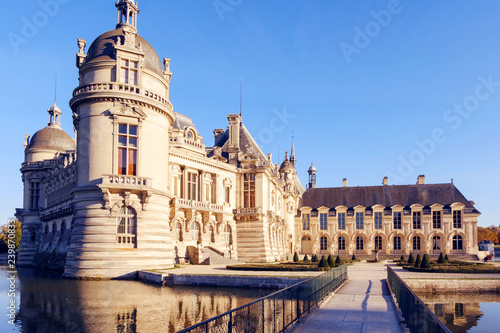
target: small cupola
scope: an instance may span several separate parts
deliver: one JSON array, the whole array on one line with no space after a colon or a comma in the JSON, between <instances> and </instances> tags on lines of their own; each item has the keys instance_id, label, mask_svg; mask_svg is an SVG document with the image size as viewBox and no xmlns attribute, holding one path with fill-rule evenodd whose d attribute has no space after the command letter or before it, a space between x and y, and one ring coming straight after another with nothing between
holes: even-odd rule
<instances>
[{"instance_id":1,"label":"small cupola","mask_svg":"<svg viewBox=\"0 0 500 333\"><path fill-rule=\"evenodd\" d=\"M48 110L49 117L48 126L52 127L61 128L61 118L62 112L60 108L56 105L56 101Z\"/></svg>"},{"instance_id":2,"label":"small cupola","mask_svg":"<svg viewBox=\"0 0 500 333\"><path fill-rule=\"evenodd\" d=\"M138 9L137 2L130 0L119 0L116 4L118 11L117 24L117 28L124 27L122 26L127 26L137 30L137 17L140 10Z\"/></svg>"}]
</instances>

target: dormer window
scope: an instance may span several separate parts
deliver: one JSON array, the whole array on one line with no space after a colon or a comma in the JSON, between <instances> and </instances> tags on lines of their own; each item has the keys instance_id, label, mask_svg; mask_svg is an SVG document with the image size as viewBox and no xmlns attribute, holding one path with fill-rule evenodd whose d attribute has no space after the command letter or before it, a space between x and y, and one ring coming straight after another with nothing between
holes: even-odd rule
<instances>
[{"instance_id":1,"label":"dormer window","mask_svg":"<svg viewBox=\"0 0 500 333\"><path fill-rule=\"evenodd\" d=\"M120 82L123 83L133 85L138 85L138 61L134 61L126 59L121 59L120 64Z\"/></svg>"}]
</instances>

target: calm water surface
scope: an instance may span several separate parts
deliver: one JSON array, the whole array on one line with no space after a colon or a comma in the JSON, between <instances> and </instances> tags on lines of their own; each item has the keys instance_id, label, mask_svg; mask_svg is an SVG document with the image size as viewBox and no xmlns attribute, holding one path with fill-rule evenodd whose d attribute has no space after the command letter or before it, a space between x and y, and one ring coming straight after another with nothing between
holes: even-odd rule
<instances>
[{"instance_id":1,"label":"calm water surface","mask_svg":"<svg viewBox=\"0 0 500 333\"><path fill-rule=\"evenodd\" d=\"M439 295L419 294L419 296L424 302L448 328L451 332L462 333L468 332L495 333L500 332L500 323L499 319L500 307L500 295L496 294L465 294Z\"/></svg>"},{"instance_id":2,"label":"calm water surface","mask_svg":"<svg viewBox=\"0 0 500 333\"><path fill-rule=\"evenodd\" d=\"M74 333L87 332L122 332L126 333L145 332L174 332L253 301L274 291L270 289L238 288L180 287L163 287L148 285L134 281L87 281L65 280L29 269L22 269L12 272L5 266L0 266L0 306L3 310L0 320L0 332L32 332L49 333L70 332ZM15 305L15 324L9 324L9 306L13 301ZM9 277L11 273L16 275L14 295L9 295L8 291L10 286Z\"/></svg>"}]
</instances>

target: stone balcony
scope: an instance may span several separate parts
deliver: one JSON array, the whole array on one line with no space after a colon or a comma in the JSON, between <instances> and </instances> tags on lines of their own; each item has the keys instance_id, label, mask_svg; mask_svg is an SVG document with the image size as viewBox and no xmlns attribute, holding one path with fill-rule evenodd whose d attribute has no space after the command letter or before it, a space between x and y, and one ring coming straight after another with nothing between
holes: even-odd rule
<instances>
[{"instance_id":1,"label":"stone balcony","mask_svg":"<svg viewBox=\"0 0 500 333\"><path fill-rule=\"evenodd\" d=\"M181 209L192 209L200 211L207 211L219 213L223 213L224 209L224 205L220 204L216 204L212 203L186 199L180 198L174 198L173 200L173 204L175 208L176 209L180 208Z\"/></svg>"},{"instance_id":2,"label":"stone balcony","mask_svg":"<svg viewBox=\"0 0 500 333\"><path fill-rule=\"evenodd\" d=\"M102 182L102 187L122 188L139 189L148 188L152 188L152 179L143 177L132 176L126 175L103 175Z\"/></svg>"},{"instance_id":3,"label":"stone balcony","mask_svg":"<svg viewBox=\"0 0 500 333\"><path fill-rule=\"evenodd\" d=\"M253 208L238 208L233 210L233 213L237 219L244 218L260 218L264 215L261 208L260 207L257 207Z\"/></svg>"}]
</instances>

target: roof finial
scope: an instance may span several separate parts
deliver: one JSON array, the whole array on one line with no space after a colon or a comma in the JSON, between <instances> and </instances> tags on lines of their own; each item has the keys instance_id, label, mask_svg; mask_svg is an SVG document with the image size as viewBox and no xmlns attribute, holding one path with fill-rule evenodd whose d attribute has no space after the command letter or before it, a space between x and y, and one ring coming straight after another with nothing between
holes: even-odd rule
<instances>
[{"instance_id":1,"label":"roof finial","mask_svg":"<svg viewBox=\"0 0 500 333\"><path fill-rule=\"evenodd\" d=\"M240 78L240 118L242 118L242 78Z\"/></svg>"},{"instance_id":2,"label":"roof finial","mask_svg":"<svg viewBox=\"0 0 500 333\"><path fill-rule=\"evenodd\" d=\"M296 166L296 159L294 145L294 131L292 131L292 144L290 157L290 161L295 169Z\"/></svg>"},{"instance_id":3,"label":"roof finial","mask_svg":"<svg viewBox=\"0 0 500 333\"><path fill-rule=\"evenodd\" d=\"M56 67L55 78L55 92L54 101L54 105L56 105L57 97L57 79L58 71Z\"/></svg>"}]
</instances>

